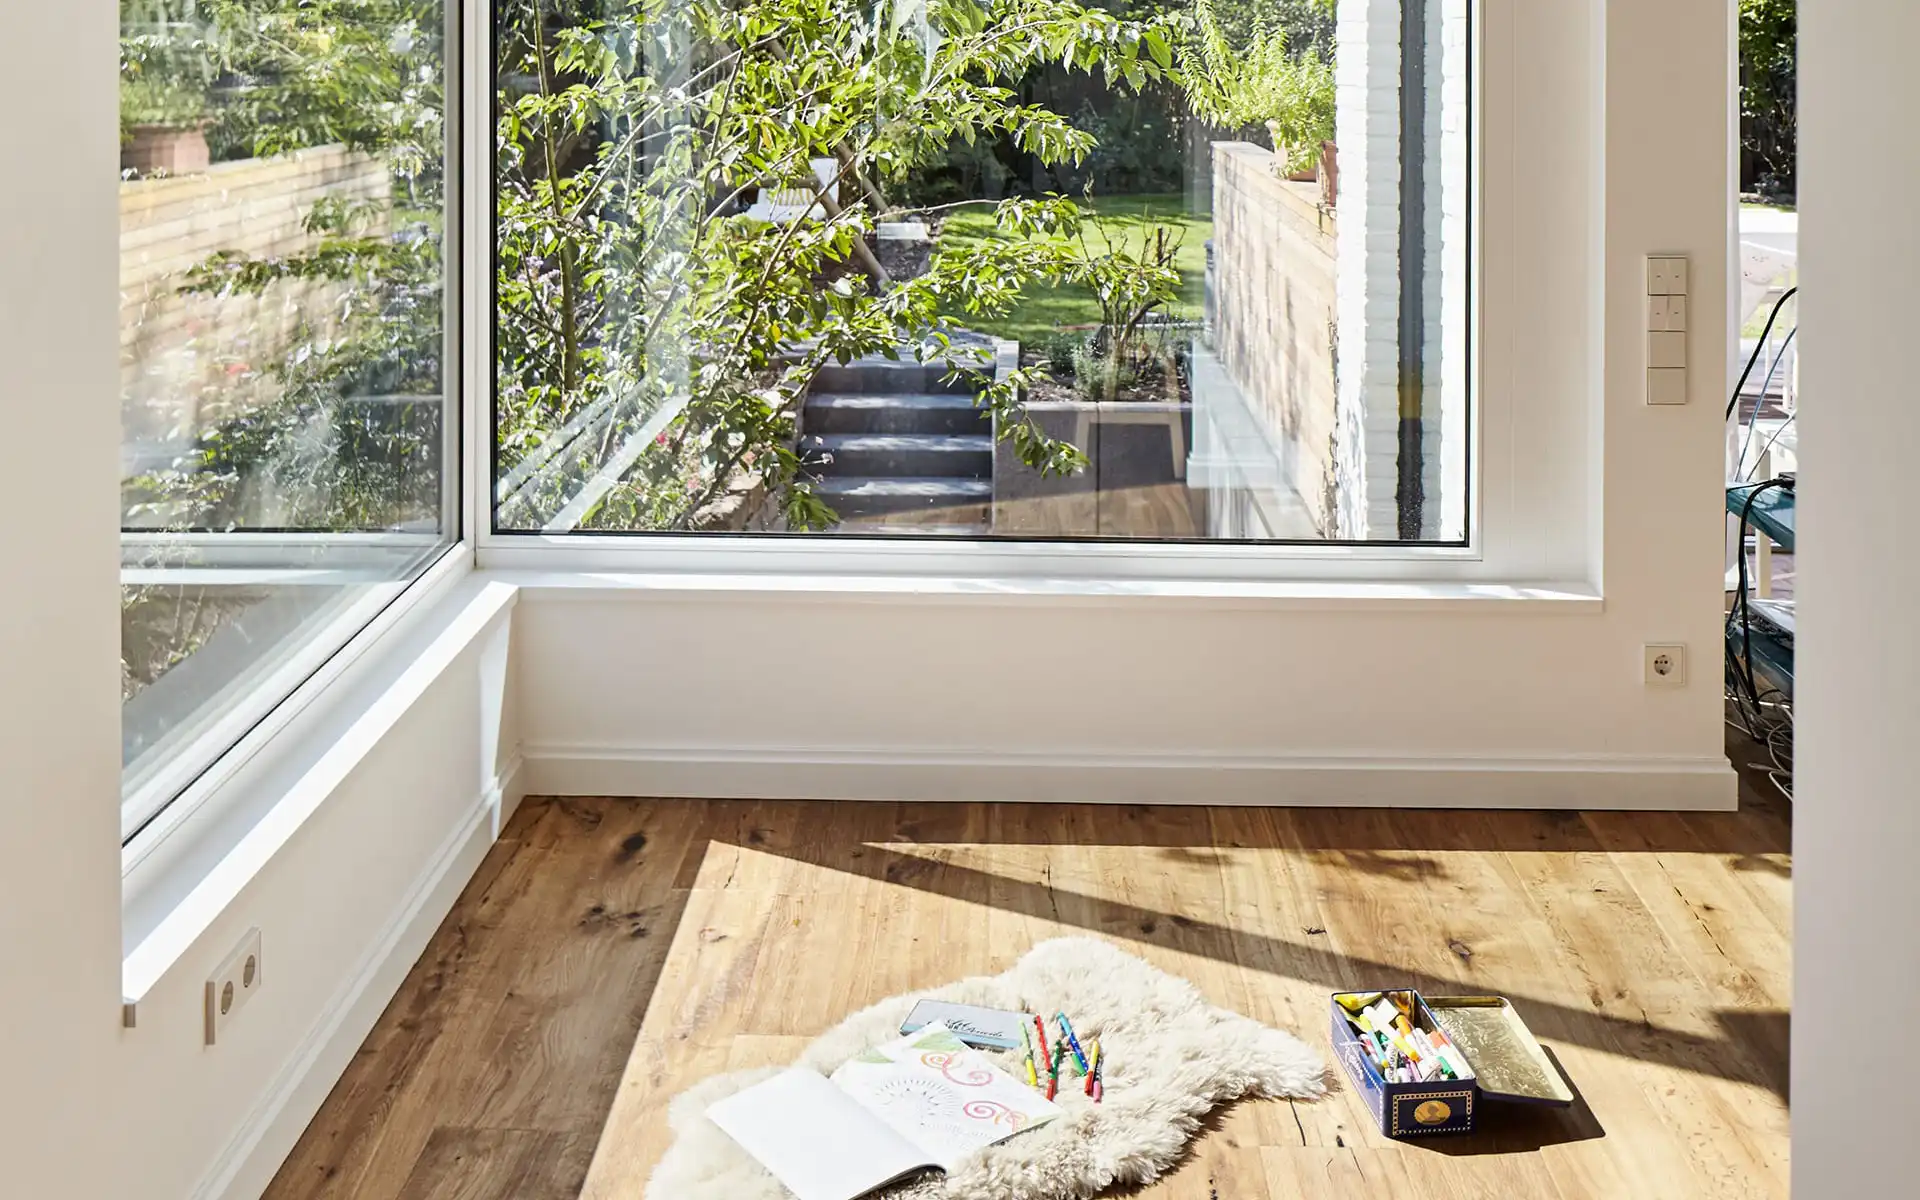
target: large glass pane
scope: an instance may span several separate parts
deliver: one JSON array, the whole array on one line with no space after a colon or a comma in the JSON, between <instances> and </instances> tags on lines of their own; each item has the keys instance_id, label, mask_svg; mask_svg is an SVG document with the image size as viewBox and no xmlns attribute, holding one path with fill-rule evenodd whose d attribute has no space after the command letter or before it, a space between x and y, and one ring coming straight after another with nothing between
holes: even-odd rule
<instances>
[{"instance_id":1,"label":"large glass pane","mask_svg":"<svg viewBox=\"0 0 1920 1200\"><path fill-rule=\"evenodd\" d=\"M496 528L508 532L734 532L1155 540L1462 542L1467 534L1468 0L981 0L503 0L497 7Z\"/></svg>"},{"instance_id":2,"label":"large glass pane","mask_svg":"<svg viewBox=\"0 0 1920 1200\"><path fill-rule=\"evenodd\" d=\"M123 669L126 831L135 831L420 572L456 535L448 481L457 478L447 291L446 12L441 0L122 0L121 84Z\"/></svg>"}]
</instances>

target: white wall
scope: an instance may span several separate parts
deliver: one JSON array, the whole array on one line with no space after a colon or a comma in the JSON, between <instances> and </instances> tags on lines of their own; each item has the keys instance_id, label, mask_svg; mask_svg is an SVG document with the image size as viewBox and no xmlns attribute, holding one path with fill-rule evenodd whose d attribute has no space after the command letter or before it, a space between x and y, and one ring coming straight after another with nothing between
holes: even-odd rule
<instances>
[{"instance_id":1,"label":"white wall","mask_svg":"<svg viewBox=\"0 0 1920 1200\"><path fill-rule=\"evenodd\" d=\"M1920 1113L1911 1084L1899 1071L1863 1069L1850 1036L1866 997L1886 1028L1920 1028L1920 870L1920 769L1911 750L1920 715L1920 568L1911 550L1911 497L1920 437L1920 396L1913 386L1911 345L1920 323L1920 236L1911 213L1920 179L1912 122L1920 97L1911 51L1920 41L1920 7L1862 2L1802 4L1800 16L1800 182L1802 315L1799 594L1795 812L1796 956L1792 1077L1794 1192L1804 1196L1910 1194L1913 1176L1900 1154Z\"/></svg>"},{"instance_id":2,"label":"white wall","mask_svg":"<svg viewBox=\"0 0 1920 1200\"><path fill-rule=\"evenodd\" d=\"M264 869L184 945L177 963L140 999L137 1028L123 1029L119 733L118 482L119 478L116 8L111 5L0 5L0 45L16 47L9 82L24 94L60 96L60 121L19 121L6 134L12 169L0 189L0 389L9 449L0 487L0 689L0 1195L51 1200L177 1200L194 1195L257 1195L491 842L500 731L512 725L498 703L505 641L476 636L410 690L376 678L346 714L388 707L395 719L384 740L343 756L349 738L324 748L341 771L310 818L275 840ZM202 1047L201 983L250 925L262 928L266 984L215 1050Z\"/></svg>"},{"instance_id":3,"label":"white wall","mask_svg":"<svg viewBox=\"0 0 1920 1200\"><path fill-rule=\"evenodd\" d=\"M1731 798L1723 755L1704 741L1687 692L1644 697L1636 651L1614 645L1608 617L1498 604L1459 614L1089 600L783 594L722 590L667 593L565 583L529 586L516 615L529 790L592 794L1178 802L1584 807L1717 807Z\"/></svg>"},{"instance_id":4,"label":"white wall","mask_svg":"<svg viewBox=\"0 0 1920 1200\"><path fill-rule=\"evenodd\" d=\"M198 832L224 852L204 895L186 897L153 929L139 873L128 878L128 943L138 972L156 942L178 959L139 997L136 1028L122 1036L114 1076L138 1131L140 1107L165 1102L195 1119L166 1126L164 1144L143 1147L152 1159L135 1165L143 1197L253 1196L264 1187L480 862L517 795L500 771L512 758L512 717L500 710L510 644L511 594L468 578L435 613L399 633L396 652L366 664L338 703L312 713L297 751L268 763L235 787L281 801L270 814L236 813L240 820ZM251 927L262 930L265 987L231 1023L221 1046L201 1045L202 981ZM229 882L231 864L254 863L246 877Z\"/></svg>"},{"instance_id":5,"label":"white wall","mask_svg":"<svg viewBox=\"0 0 1920 1200\"><path fill-rule=\"evenodd\" d=\"M10 84L17 94L59 98L60 119L14 120L5 135L10 167L0 188L0 403L7 432L6 461L0 475L0 703L0 1094L0 1177L9 1196L107 1197L115 1161L103 1142L119 1128L114 1070L119 1046L118 666L117 103L114 5L0 5L0 44L11 49Z\"/></svg>"}]
</instances>

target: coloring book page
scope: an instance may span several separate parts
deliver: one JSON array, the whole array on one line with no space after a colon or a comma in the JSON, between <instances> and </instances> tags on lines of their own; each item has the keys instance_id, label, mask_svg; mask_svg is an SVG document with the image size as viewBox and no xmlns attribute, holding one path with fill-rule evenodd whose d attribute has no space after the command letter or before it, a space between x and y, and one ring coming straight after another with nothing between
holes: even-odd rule
<instances>
[{"instance_id":1,"label":"coloring book page","mask_svg":"<svg viewBox=\"0 0 1920 1200\"><path fill-rule=\"evenodd\" d=\"M831 1078L836 1086L947 1170L968 1154L1059 1116L1058 1107L993 1064L984 1054L965 1045L944 1023L935 1023L895 1041L876 1046L844 1064Z\"/></svg>"}]
</instances>

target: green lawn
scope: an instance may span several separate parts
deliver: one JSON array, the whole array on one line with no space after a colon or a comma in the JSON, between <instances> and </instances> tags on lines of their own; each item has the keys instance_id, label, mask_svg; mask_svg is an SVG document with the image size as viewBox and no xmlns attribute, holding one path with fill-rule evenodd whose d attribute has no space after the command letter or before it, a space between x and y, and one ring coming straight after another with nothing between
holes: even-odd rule
<instances>
[{"instance_id":1,"label":"green lawn","mask_svg":"<svg viewBox=\"0 0 1920 1200\"><path fill-rule=\"evenodd\" d=\"M1180 294L1172 309L1175 316L1198 320L1202 315L1206 241L1212 236L1212 219L1188 214L1183 195L1128 195L1078 201L1082 207L1094 212L1100 228L1117 246L1123 244L1137 251L1155 227L1169 227L1181 241L1176 263L1182 278ZM1028 285L1018 308L1004 319L994 321L969 318L967 324L984 332L1017 340L1024 346L1034 345L1047 334L1068 327L1097 325L1101 316L1091 293L1081 285ZM997 236L990 204L975 210L964 210L948 215L941 234L942 245L956 246ZM1101 244L1099 234L1089 229L1088 236L1096 250Z\"/></svg>"}]
</instances>

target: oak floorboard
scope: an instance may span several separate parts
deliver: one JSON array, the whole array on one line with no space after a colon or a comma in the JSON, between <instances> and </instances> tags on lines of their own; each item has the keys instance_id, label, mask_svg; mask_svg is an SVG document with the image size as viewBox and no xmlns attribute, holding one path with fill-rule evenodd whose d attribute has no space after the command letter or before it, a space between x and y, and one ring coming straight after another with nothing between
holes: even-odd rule
<instances>
[{"instance_id":1,"label":"oak floorboard","mask_svg":"<svg viewBox=\"0 0 1920 1200\"><path fill-rule=\"evenodd\" d=\"M572 1182L593 1149L582 1137L552 1132L468 1127L434 1129L400 1191L409 1200L571 1200L577 1194Z\"/></svg>"},{"instance_id":2,"label":"oak floorboard","mask_svg":"<svg viewBox=\"0 0 1920 1200\"><path fill-rule=\"evenodd\" d=\"M1791 911L1790 812L1753 796L1741 813L1709 816L729 801L529 800L505 832L267 1192L273 1200L489 1200L499 1197L635 1200L669 1141L666 1106L685 1087L716 1072L782 1064L842 1016L891 994L1006 968L1034 943L1058 935L1098 935L1192 981L1209 998L1326 1047L1330 991L1412 984L1430 992L1493 992L1510 996L1582 1096L1570 1111L1482 1107L1482 1130L1469 1138L1389 1142L1344 1079L1319 1103L1247 1101L1216 1114L1190 1154L1161 1180L1119 1193L1145 1200L1261 1200L1369 1195L1576 1200L1785 1195L1787 1176L1785 1070Z\"/></svg>"}]
</instances>

